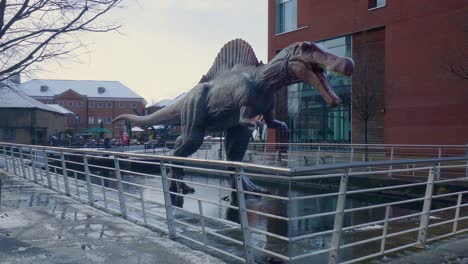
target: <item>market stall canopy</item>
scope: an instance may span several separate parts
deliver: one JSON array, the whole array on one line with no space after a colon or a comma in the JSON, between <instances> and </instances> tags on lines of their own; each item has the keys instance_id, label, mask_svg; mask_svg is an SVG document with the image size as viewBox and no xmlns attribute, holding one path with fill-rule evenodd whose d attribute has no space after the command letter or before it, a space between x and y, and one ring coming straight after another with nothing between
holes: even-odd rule
<instances>
[{"instance_id":1,"label":"market stall canopy","mask_svg":"<svg viewBox=\"0 0 468 264\"><path fill-rule=\"evenodd\" d=\"M143 132L144 130L139 127L134 127L130 130L133 132Z\"/></svg>"}]
</instances>

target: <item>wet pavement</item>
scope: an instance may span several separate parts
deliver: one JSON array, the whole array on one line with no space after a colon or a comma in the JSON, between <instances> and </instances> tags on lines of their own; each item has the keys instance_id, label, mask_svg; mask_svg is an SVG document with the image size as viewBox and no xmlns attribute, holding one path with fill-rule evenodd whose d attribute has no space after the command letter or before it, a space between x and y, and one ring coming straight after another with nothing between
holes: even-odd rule
<instances>
[{"instance_id":1,"label":"wet pavement","mask_svg":"<svg viewBox=\"0 0 468 264\"><path fill-rule=\"evenodd\" d=\"M78 202L70 198L19 178L10 176L2 176L2 183L0 213L0 263L178 263L223 263L221 260L168 239L166 236Z\"/></svg>"}]
</instances>

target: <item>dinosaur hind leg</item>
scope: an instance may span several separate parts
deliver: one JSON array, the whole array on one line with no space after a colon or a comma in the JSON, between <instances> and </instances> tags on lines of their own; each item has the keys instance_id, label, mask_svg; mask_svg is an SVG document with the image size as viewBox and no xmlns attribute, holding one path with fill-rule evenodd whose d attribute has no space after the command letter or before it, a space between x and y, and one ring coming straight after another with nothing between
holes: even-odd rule
<instances>
[{"instance_id":1,"label":"dinosaur hind leg","mask_svg":"<svg viewBox=\"0 0 468 264\"><path fill-rule=\"evenodd\" d=\"M225 141L225 145L227 160L232 161L241 162L247 149L250 139L252 133L250 129L246 127L239 125L231 128L226 131ZM264 193L265 191L258 187L245 175L241 175L243 182L243 186L245 190L253 192L257 192ZM236 189L236 183L234 177L231 177L231 188ZM233 192L231 196L232 202L236 202L237 198L236 194Z\"/></svg>"},{"instance_id":2,"label":"dinosaur hind leg","mask_svg":"<svg viewBox=\"0 0 468 264\"><path fill-rule=\"evenodd\" d=\"M187 96L187 98L181 109L181 135L177 138L174 152L174 156L179 157L187 157L196 152L203 142L205 132L204 123L206 116L205 97L206 87L200 85L192 89ZM187 193L193 193L194 189L183 182L171 181L170 190L174 192L186 194ZM183 169L179 168L171 168L170 176L176 179L182 180L184 177ZM174 202L172 203L178 206L182 206L183 202ZM184 197L177 196L173 199L179 199Z\"/></svg>"}]
</instances>

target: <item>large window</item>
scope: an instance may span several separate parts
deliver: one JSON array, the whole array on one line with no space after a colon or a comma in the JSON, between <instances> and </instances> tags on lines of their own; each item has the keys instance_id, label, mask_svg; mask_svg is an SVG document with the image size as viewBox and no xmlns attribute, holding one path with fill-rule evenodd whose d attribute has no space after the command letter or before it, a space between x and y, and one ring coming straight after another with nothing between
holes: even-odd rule
<instances>
[{"instance_id":1,"label":"large window","mask_svg":"<svg viewBox=\"0 0 468 264\"><path fill-rule=\"evenodd\" d=\"M286 32L297 29L297 0L277 0L276 17L276 33L281 33Z\"/></svg>"},{"instance_id":2,"label":"large window","mask_svg":"<svg viewBox=\"0 0 468 264\"><path fill-rule=\"evenodd\" d=\"M94 124L94 116L89 116L88 119L88 124Z\"/></svg>"},{"instance_id":3,"label":"large window","mask_svg":"<svg viewBox=\"0 0 468 264\"><path fill-rule=\"evenodd\" d=\"M343 101L343 105L337 108L332 108L328 107L320 94L312 87L306 83L300 83L288 86L288 104L289 126L291 131L289 141L292 142L302 142L306 143L319 142L349 143L351 139L351 106L350 102L351 96L351 78L340 75L326 74L330 84ZM347 36L316 43L325 47L332 53L341 56L351 57L351 36Z\"/></svg>"},{"instance_id":4,"label":"large window","mask_svg":"<svg viewBox=\"0 0 468 264\"><path fill-rule=\"evenodd\" d=\"M16 136L15 129L11 128L3 128L3 139L6 140L14 140Z\"/></svg>"},{"instance_id":5,"label":"large window","mask_svg":"<svg viewBox=\"0 0 468 264\"><path fill-rule=\"evenodd\" d=\"M386 0L368 0L368 8L369 10L372 9L383 7L386 5Z\"/></svg>"}]
</instances>

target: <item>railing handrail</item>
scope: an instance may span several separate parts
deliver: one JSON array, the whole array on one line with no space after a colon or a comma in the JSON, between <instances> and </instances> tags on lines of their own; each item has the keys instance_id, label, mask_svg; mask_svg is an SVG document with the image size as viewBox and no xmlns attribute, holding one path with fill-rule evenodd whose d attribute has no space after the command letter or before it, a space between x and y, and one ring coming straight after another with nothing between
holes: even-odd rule
<instances>
[{"instance_id":1,"label":"railing handrail","mask_svg":"<svg viewBox=\"0 0 468 264\"><path fill-rule=\"evenodd\" d=\"M124 157L144 158L154 160L160 160L168 162L180 162L198 165L209 165L225 167L241 168L245 170L255 170L268 173L273 173L283 175L290 175L292 169L279 167L261 165L249 163L219 160L205 160L199 159L170 156L152 155L135 153L93 150L77 149L71 148L57 147L34 145L20 144L0 142L0 145L4 145L8 146L30 148L54 151L63 152L82 153L100 155L110 155Z\"/></svg>"},{"instance_id":2,"label":"railing handrail","mask_svg":"<svg viewBox=\"0 0 468 264\"><path fill-rule=\"evenodd\" d=\"M389 147L411 147L432 148L436 148L440 147L449 148L467 148L468 150L468 143L465 145L461 145L456 144L452 145L447 144L443 145L425 144L367 144L345 143L278 143L256 142L252 142L249 144L262 145L292 145L309 146L307 145L316 146L361 146L365 147L366 146Z\"/></svg>"},{"instance_id":3,"label":"railing handrail","mask_svg":"<svg viewBox=\"0 0 468 264\"><path fill-rule=\"evenodd\" d=\"M461 157L450 157L432 158L410 159L379 161L356 162L320 165L310 166L299 168L291 169L292 175L300 175L313 172L322 171L341 169L353 168L372 167L380 166L412 164L431 163L435 163L447 161L468 161L468 156Z\"/></svg>"},{"instance_id":4,"label":"railing handrail","mask_svg":"<svg viewBox=\"0 0 468 264\"><path fill-rule=\"evenodd\" d=\"M300 168L286 168L274 166L268 166L242 162L238 162L219 160L208 160L192 158L187 158L170 156L152 155L135 153L106 151L98 150L89 150L69 148L45 146L8 143L0 142L0 145L29 148L63 152L82 153L98 155L111 155L121 157L127 157L142 158L154 160L159 160L169 162L179 162L197 165L209 165L223 167L241 168L245 170L254 170L267 173L272 173L284 176L296 176L319 171L325 171L352 168L373 167L377 166L430 163L434 163L448 161L468 161L468 156L456 157L447 157L408 159L377 161L366 161L343 163L320 165L308 166Z\"/></svg>"}]
</instances>

